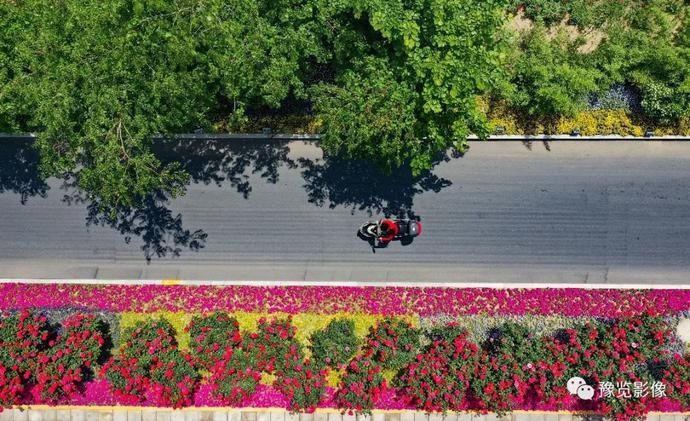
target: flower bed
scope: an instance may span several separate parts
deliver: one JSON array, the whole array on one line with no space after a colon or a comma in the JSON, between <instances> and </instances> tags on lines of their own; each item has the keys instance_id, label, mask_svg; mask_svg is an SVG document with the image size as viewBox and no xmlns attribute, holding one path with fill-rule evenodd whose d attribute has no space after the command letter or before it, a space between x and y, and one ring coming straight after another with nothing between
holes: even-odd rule
<instances>
[{"instance_id":1,"label":"flower bed","mask_svg":"<svg viewBox=\"0 0 690 421\"><path fill-rule=\"evenodd\" d=\"M318 407L338 408L347 412L367 413L374 409L416 409L430 412L467 411L506 413L516 409L590 411L628 420L652 410L673 411L690 409L690 356L685 355L673 332L678 315L687 310L686 291L642 290L531 290L298 287L229 287L34 285L8 284L0 298L0 407L25 403L118 404L179 407L192 406L283 407L293 411L311 411ZM662 385L665 396L605 397L599 389L591 401L572 396L566 386L572 377L581 377L590 385L631 382ZM369 314L344 312L342 299L352 299L358 312L370 305ZM116 312L139 310L139 315L106 317L98 312ZM187 316L168 322L175 314L160 310L180 311L189 304ZM72 308L66 317L55 318L56 308ZM611 312L608 317L586 300L593 300ZM379 299L379 307L366 303L365 299ZM535 324L553 324L546 329L535 329ZM573 309L573 302L581 302L585 308Z\"/></svg>"},{"instance_id":2,"label":"flower bed","mask_svg":"<svg viewBox=\"0 0 690 421\"><path fill-rule=\"evenodd\" d=\"M690 309L690 290L589 289L571 288L525 289L471 288L360 287L290 286L261 287L243 286L86 285L68 284L34 284L0 283L0 309L51 308L69 307L114 312L144 312L167 311L173 312L228 311L260 312L296 314L301 313L329 314L342 312L393 315L411 315L428 316L438 314L441 308L446 315L497 314L523 315L528 314L556 314L568 316L625 317L637 315L649 310L662 314L673 314Z\"/></svg>"}]
</instances>

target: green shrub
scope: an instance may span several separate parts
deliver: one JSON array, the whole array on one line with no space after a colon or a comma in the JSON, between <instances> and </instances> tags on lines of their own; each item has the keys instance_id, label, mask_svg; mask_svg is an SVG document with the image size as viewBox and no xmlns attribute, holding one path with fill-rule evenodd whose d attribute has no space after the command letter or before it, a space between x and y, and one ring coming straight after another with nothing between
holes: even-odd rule
<instances>
[{"instance_id":1,"label":"green shrub","mask_svg":"<svg viewBox=\"0 0 690 421\"><path fill-rule=\"evenodd\" d=\"M358 340L354 333L354 321L347 319L335 319L329 323L325 329L315 332L311 337L311 351L315 362L321 366L326 366L335 368L345 364L355 355L358 345Z\"/></svg>"},{"instance_id":2,"label":"green shrub","mask_svg":"<svg viewBox=\"0 0 690 421\"><path fill-rule=\"evenodd\" d=\"M643 92L642 107L646 115L658 122L662 124L672 124L676 123L682 118L690 114L690 102L688 94L672 88L660 82L651 82L645 88Z\"/></svg>"},{"instance_id":3,"label":"green shrub","mask_svg":"<svg viewBox=\"0 0 690 421\"><path fill-rule=\"evenodd\" d=\"M241 405L253 396L261 379L261 373L253 367L249 357L242 349L235 349L231 348L227 350L225 355L220 363L214 366L210 382L213 386L213 392L215 396L221 399L224 405Z\"/></svg>"},{"instance_id":4,"label":"green shrub","mask_svg":"<svg viewBox=\"0 0 690 421\"><path fill-rule=\"evenodd\" d=\"M258 371L262 371L270 374L284 370L287 365L294 360L299 360L303 359L303 354L301 346L295 337L296 330L290 317L283 319L274 319L268 322L265 318L261 318L258 323L258 331L250 333L247 337L243 338L242 347Z\"/></svg>"},{"instance_id":5,"label":"green shrub","mask_svg":"<svg viewBox=\"0 0 690 421\"><path fill-rule=\"evenodd\" d=\"M525 16L533 20L540 20L549 25L559 22L563 19L567 10L566 3L558 0L513 0L512 5L516 8L522 6L524 9Z\"/></svg>"},{"instance_id":6,"label":"green shrub","mask_svg":"<svg viewBox=\"0 0 690 421\"><path fill-rule=\"evenodd\" d=\"M202 316L194 316L185 330L189 332L190 336L190 347L193 352L195 363L200 367L206 370L210 370L215 363L221 360L228 349L236 347L241 343L241 338L239 329L239 325L236 319L229 317L225 312L214 312L210 314Z\"/></svg>"},{"instance_id":7,"label":"green shrub","mask_svg":"<svg viewBox=\"0 0 690 421\"><path fill-rule=\"evenodd\" d=\"M372 350L366 350L363 354L358 355L348 364L336 394L336 402L339 408L350 411L356 411L357 414L370 414L380 397L382 393L388 386L386 381L382 373L382 366L371 358Z\"/></svg>"},{"instance_id":8,"label":"green shrub","mask_svg":"<svg viewBox=\"0 0 690 421\"><path fill-rule=\"evenodd\" d=\"M295 412L313 412L325 396L326 388L326 370L321 370L318 365L314 363L310 360L302 361L298 359L290 359L291 363L287 364L284 369L276 374L276 379L273 385L288 398L289 404L288 410Z\"/></svg>"},{"instance_id":9,"label":"green shrub","mask_svg":"<svg viewBox=\"0 0 690 421\"><path fill-rule=\"evenodd\" d=\"M384 369L391 369L396 370L401 368L413 360L418 352L420 344L420 332L416 329L408 322L402 320L391 318L386 318L370 329L367 339L366 347L372 350L372 358L383 366Z\"/></svg>"},{"instance_id":10,"label":"green shrub","mask_svg":"<svg viewBox=\"0 0 690 421\"><path fill-rule=\"evenodd\" d=\"M178 407L191 405L200 377L195 369L190 355L179 350L175 338L175 330L166 319L150 319L145 321L138 321L135 325L125 329L120 349L103 367L104 376L108 379L115 394L124 403L137 404L145 399L147 391L151 391L154 399L158 405Z\"/></svg>"},{"instance_id":11,"label":"green shrub","mask_svg":"<svg viewBox=\"0 0 690 421\"><path fill-rule=\"evenodd\" d=\"M191 356L187 353L185 353L176 348L172 348L155 354L150 369L150 378L153 384L154 399L160 404L166 406L180 407L193 405L193 397L197 387L200 376L194 367Z\"/></svg>"},{"instance_id":12,"label":"green shrub","mask_svg":"<svg viewBox=\"0 0 690 421\"><path fill-rule=\"evenodd\" d=\"M600 71L590 66L586 66L578 61L580 54L575 51L575 44L564 35L549 41L544 27L538 24L534 29L523 37L520 47L521 53L512 67L511 82L514 86L514 90L505 94L511 107L518 112L526 119L535 119L552 122L563 116L573 117L584 108L587 96L597 89L597 80L600 76Z\"/></svg>"}]
</instances>

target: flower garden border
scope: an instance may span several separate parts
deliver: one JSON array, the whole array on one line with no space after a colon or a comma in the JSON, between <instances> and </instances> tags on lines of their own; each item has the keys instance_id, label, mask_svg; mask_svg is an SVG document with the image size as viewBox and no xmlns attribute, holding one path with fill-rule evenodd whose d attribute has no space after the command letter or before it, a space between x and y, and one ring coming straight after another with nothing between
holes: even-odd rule
<instances>
[{"instance_id":1,"label":"flower garden border","mask_svg":"<svg viewBox=\"0 0 690 421\"><path fill-rule=\"evenodd\" d=\"M496 289L500 290L511 289L556 289L556 296L564 289L571 288L588 289L592 290L603 289L611 291L619 289L652 290L659 289L690 290L690 286L670 286L658 285L654 286L606 285L602 284L594 285L570 284L545 287L541 285L527 284L465 284L453 283L449 284L429 283L412 284L408 283L399 283L353 282L341 284L330 282L294 282L280 283L258 282L209 282L174 280L146 281L124 280L113 282L104 280L0 280L0 283L25 284L32 284L35 291L37 285L64 284L117 285L121 286L125 285L134 287L143 285L160 286L215 286L274 287L303 286L316 287L321 286L336 287L367 287L371 290L373 286L407 288L413 289L420 288L436 288L440 287L449 289L456 288L468 289L476 287ZM23 404L12 407L16 409L47 410L70 410L79 409L93 411L125 410L129 407L136 411L149 410L159 410L170 411L170 408L153 406L128 406L124 405L108 406L96 406L82 405L78 402L74 405L61 405ZM555 411L557 410L510 410L511 414L565 414L579 416L584 412ZM233 411L248 411L260 413L278 412L283 413L287 412L285 408L275 407L262 407L246 407L232 408ZM204 406L188 406L185 411L228 411L228 407ZM372 412L379 414L390 414L416 412L410 409L376 409ZM331 413L342 414L342 409L322 407L316 410L320 413ZM687 413L675 412L658 412L650 411L649 414L666 416ZM685 300L684 315L690 310L690 301L686 300L688 296L686 292L682 294ZM449 413L459 415L472 414L477 412L459 412L449 411ZM385 294L395 293L397 289L393 288ZM666 311L673 310L673 306L666 306ZM251 295L246 299L251 302ZM640 294L634 291L629 294ZM665 290L661 295L669 293ZM431 294L432 301L436 297ZM659 293L652 297L660 297ZM466 314L482 314L470 312ZM496 310L498 316L501 310ZM264 292L271 289L264 288Z\"/></svg>"}]
</instances>

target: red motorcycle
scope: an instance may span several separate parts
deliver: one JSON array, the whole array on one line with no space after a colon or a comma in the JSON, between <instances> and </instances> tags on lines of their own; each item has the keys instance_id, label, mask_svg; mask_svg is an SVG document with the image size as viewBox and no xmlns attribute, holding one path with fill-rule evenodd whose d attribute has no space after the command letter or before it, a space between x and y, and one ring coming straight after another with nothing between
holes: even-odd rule
<instances>
[{"instance_id":1,"label":"red motorcycle","mask_svg":"<svg viewBox=\"0 0 690 421\"><path fill-rule=\"evenodd\" d=\"M422 226L419 216L413 219L408 218L398 219L392 219L384 218L378 221L369 221L360 227L359 233L361 237L373 242L376 247L385 247L389 242L400 240L402 245L408 245L417 237L422 233Z\"/></svg>"}]
</instances>

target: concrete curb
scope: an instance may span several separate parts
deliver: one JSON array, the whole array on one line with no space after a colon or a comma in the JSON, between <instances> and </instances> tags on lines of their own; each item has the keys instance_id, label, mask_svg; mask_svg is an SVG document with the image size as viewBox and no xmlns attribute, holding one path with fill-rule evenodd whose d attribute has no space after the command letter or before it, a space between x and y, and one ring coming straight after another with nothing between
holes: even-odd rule
<instances>
[{"instance_id":1,"label":"concrete curb","mask_svg":"<svg viewBox=\"0 0 690 421\"><path fill-rule=\"evenodd\" d=\"M551 412L543 411L514 411L507 415L500 417L495 413L481 414L466 412L449 412L445 414L426 414L422 412L409 410L387 411L374 410L370 416L358 416L342 414L337 410L327 410L317 409L313 414L291 413L284 409L268 409L252 408L248 409L230 408L213 408L195 407L179 409L142 407L116 407L63 406L53 407L38 405L37 406L15 407L0 413L0 421L30 421L39 420L62 421L126 421L239 421L450 421L566 421L588 419L593 414L558 411ZM674 421L687 420L690 413L671 412L667 413L651 412L645 417L651 421Z\"/></svg>"},{"instance_id":2,"label":"concrete curb","mask_svg":"<svg viewBox=\"0 0 690 421\"><path fill-rule=\"evenodd\" d=\"M690 141L690 136L632 136L609 135L575 136L566 134L556 135L538 134L540 135L490 135L486 141L519 141L523 142L542 141L550 142L555 141ZM320 134L288 134L278 133L274 134L252 133L220 133L216 134L208 133L188 133L172 135L174 139L195 140L243 141L293 141L297 140L310 141L320 141ZM0 133L0 142L4 139L11 140L32 140L36 138L35 133L23 134ZM478 140L477 135L469 135L468 140L473 141ZM155 136L154 139L163 140L164 136Z\"/></svg>"},{"instance_id":3,"label":"concrete curb","mask_svg":"<svg viewBox=\"0 0 690 421\"><path fill-rule=\"evenodd\" d=\"M35 284L80 284L103 285L159 285L168 286L173 285L196 286L251 286L260 287L269 286L273 287L280 286L315 286L338 287L386 287L409 288L449 288L460 289L479 288L502 289L552 289L556 288L571 289L659 289L682 290L690 289L690 284L622 284L584 283L553 283L549 284L529 283L503 283L419 282L411 283L407 282L349 281L342 282L320 281L211 281L167 279L156 280L152 279L22 279L0 278L0 283Z\"/></svg>"}]
</instances>

